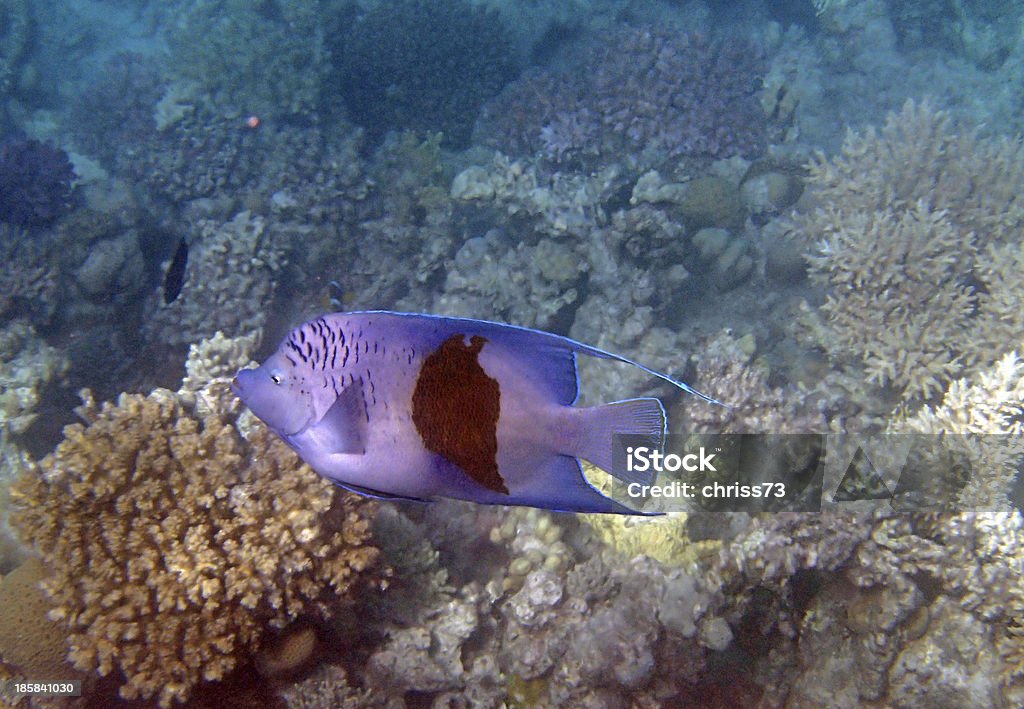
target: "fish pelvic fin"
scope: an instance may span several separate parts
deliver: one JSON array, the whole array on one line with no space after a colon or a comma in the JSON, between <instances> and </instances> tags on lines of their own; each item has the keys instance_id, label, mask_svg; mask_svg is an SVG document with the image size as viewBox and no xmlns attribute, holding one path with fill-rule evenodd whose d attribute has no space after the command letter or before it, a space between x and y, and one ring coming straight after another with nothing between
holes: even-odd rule
<instances>
[{"instance_id":1,"label":"fish pelvic fin","mask_svg":"<svg viewBox=\"0 0 1024 709\"><path fill-rule=\"evenodd\" d=\"M580 410L581 417L577 448L572 454L590 462L623 482L649 484L653 482L654 472L646 473L627 470L625 458L616 462L614 452L616 435L641 436L650 440L651 447L662 448L667 429L665 411L660 401L654 398L635 398Z\"/></svg>"}]
</instances>

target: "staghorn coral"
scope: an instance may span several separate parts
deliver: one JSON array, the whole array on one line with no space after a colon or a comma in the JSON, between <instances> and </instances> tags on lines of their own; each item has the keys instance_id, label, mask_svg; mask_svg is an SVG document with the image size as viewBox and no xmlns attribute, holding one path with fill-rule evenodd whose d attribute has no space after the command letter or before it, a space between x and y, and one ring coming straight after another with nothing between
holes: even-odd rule
<instances>
[{"instance_id":1,"label":"staghorn coral","mask_svg":"<svg viewBox=\"0 0 1024 709\"><path fill-rule=\"evenodd\" d=\"M990 369L979 373L974 384L963 379L951 383L940 406L925 406L913 416L893 423L889 430L896 432L918 432L930 434L953 434L942 438L947 447L964 455L973 474L960 494L960 503L967 506L1003 508L1008 504L1008 493L1020 474L1019 465L1024 453L1024 423L1024 365L1014 352L1003 357Z\"/></svg>"},{"instance_id":2,"label":"staghorn coral","mask_svg":"<svg viewBox=\"0 0 1024 709\"><path fill-rule=\"evenodd\" d=\"M913 397L927 398L941 390L943 384L959 373L964 365L955 345L967 341L977 299L972 288L956 281L963 275L962 264L973 260L973 234L963 234L940 212L936 212L920 201L905 213L832 211L816 253L809 256L811 279L828 285L831 291L821 309L833 337L823 344L833 352L855 351L863 362L869 379L880 384L891 383ZM963 254L962 262L954 255Z\"/></svg>"},{"instance_id":3,"label":"staghorn coral","mask_svg":"<svg viewBox=\"0 0 1024 709\"><path fill-rule=\"evenodd\" d=\"M305 466L274 436L259 426L243 437L231 421L237 409L213 411L201 416L186 404L193 398L159 389L148 396L122 395L117 403L97 407L88 397L79 412L89 423L67 426L64 440L53 453L23 475L12 490L14 524L54 570L44 587L54 607L51 616L67 626L71 660L77 668L106 675L119 670L126 679L119 692L126 698L157 698L162 706L186 699L198 682L219 679L252 656L268 628L280 628L302 615L328 615L354 596L357 579L374 564L378 551L368 545L370 502L340 492ZM217 379L204 388L205 401L227 401L214 390L227 390L227 379Z\"/></svg>"},{"instance_id":4,"label":"staghorn coral","mask_svg":"<svg viewBox=\"0 0 1024 709\"><path fill-rule=\"evenodd\" d=\"M1014 268L1021 258L1011 243L1024 222L1024 203L1018 198L1024 187L1024 148L1019 141L983 139L972 133L954 132L946 114L933 110L929 104L908 102L900 113L889 117L883 130L848 135L840 155L829 160L820 154L810 167L811 200L819 206L795 217L793 234L806 245L817 242L809 256L811 279L828 288L828 296L820 311L820 343L836 360L859 359L872 381L890 386L910 401L928 398L942 391L948 382L989 362L994 344L1000 352L1024 334L1019 287Z\"/></svg>"}]
</instances>

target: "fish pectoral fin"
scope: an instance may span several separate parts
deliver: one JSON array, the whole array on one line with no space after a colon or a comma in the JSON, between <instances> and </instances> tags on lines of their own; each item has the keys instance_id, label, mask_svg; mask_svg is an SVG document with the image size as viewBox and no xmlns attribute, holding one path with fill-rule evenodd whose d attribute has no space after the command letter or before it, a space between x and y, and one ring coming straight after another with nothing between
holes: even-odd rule
<instances>
[{"instance_id":1,"label":"fish pectoral fin","mask_svg":"<svg viewBox=\"0 0 1024 709\"><path fill-rule=\"evenodd\" d=\"M410 501L422 503L427 503L431 501L425 499L388 493L372 489L367 487L346 483L331 479L331 482L337 486L349 491L368 497L384 500L393 500Z\"/></svg>"},{"instance_id":2,"label":"fish pectoral fin","mask_svg":"<svg viewBox=\"0 0 1024 709\"><path fill-rule=\"evenodd\" d=\"M320 420L313 427L313 434L324 451L331 453L365 454L367 423L367 409L361 382L357 381L342 389L336 400Z\"/></svg>"}]
</instances>

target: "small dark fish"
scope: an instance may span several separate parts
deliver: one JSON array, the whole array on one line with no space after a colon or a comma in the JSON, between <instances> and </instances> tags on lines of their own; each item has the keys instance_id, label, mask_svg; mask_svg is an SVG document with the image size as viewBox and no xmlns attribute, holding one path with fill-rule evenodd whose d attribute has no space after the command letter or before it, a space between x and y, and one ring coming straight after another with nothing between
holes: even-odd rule
<instances>
[{"instance_id":1,"label":"small dark fish","mask_svg":"<svg viewBox=\"0 0 1024 709\"><path fill-rule=\"evenodd\" d=\"M181 292L185 279L189 248L186 239L182 238L180 241L165 275L163 291L165 305L175 301Z\"/></svg>"},{"instance_id":2,"label":"small dark fish","mask_svg":"<svg viewBox=\"0 0 1024 709\"><path fill-rule=\"evenodd\" d=\"M260 368L239 371L232 388L250 409L299 453L314 470L339 485L364 494L425 500L446 497L499 505L524 505L564 511L636 514L633 510L602 495L583 478L581 458L630 483L639 479L615 460L611 438L618 433L640 434L661 441L666 431L666 415L658 399L640 398L587 408L574 407L579 390L576 363L578 354L626 363L707 401L719 403L682 382L618 355L554 334L487 321L383 311L332 313L298 326Z\"/></svg>"}]
</instances>

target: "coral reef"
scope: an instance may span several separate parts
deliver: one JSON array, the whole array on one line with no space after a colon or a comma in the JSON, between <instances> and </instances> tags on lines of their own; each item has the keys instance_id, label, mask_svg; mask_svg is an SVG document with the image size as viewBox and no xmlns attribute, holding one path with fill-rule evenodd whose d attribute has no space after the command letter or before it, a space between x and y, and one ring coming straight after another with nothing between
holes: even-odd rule
<instances>
[{"instance_id":1,"label":"coral reef","mask_svg":"<svg viewBox=\"0 0 1024 709\"><path fill-rule=\"evenodd\" d=\"M123 698L157 698L162 706L185 699L199 682L222 679L236 666L249 661L269 628L279 628L302 616L328 616L343 609L373 566L378 552L366 543L372 502L342 493L311 471L279 440L260 426L243 436L233 422L238 412L237 401L218 393L228 390L229 380L219 377L197 392L177 394L160 389L147 396L123 394L117 403L97 407L88 396L79 411L88 423L67 426L64 440L49 457L23 474L13 489L13 522L54 571L43 586L55 609L50 614L68 629L69 658L81 671L124 674ZM230 406L201 415L188 404L200 398L208 402L231 401Z\"/></svg>"},{"instance_id":2,"label":"coral reef","mask_svg":"<svg viewBox=\"0 0 1024 709\"><path fill-rule=\"evenodd\" d=\"M751 155L764 149L766 119L756 99L763 70L759 50L737 39L713 44L700 36L651 28L624 28L601 33L573 67L560 73L534 72L514 83L486 107L476 134L481 140L517 155L541 154L553 163L616 156L650 168L671 157L686 156L721 157L738 154Z\"/></svg>"},{"instance_id":3,"label":"coral reef","mask_svg":"<svg viewBox=\"0 0 1024 709\"><path fill-rule=\"evenodd\" d=\"M16 83L24 56L32 37L32 20L28 0L4 0L0 5L0 17L3 21L0 33L0 101L4 98ZM0 123L0 132L4 128Z\"/></svg>"},{"instance_id":4,"label":"coral reef","mask_svg":"<svg viewBox=\"0 0 1024 709\"><path fill-rule=\"evenodd\" d=\"M199 198L212 198L227 190L238 191L256 181L262 173L262 163L266 156L261 138L253 131L243 129L240 117L226 118L198 106L196 111L188 114L162 131L151 129L131 142L114 145L113 166L116 172L148 187L156 193L183 203ZM147 120L143 115L136 118L141 124ZM155 104L148 109L150 115L155 108Z\"/></svg>"},{"instance_id":5,"label":"coral reef","mask_svg":"<svg viewBox=\"0 0 1024 709\"><path fill-rule=\"evenodd\" d=\"M519 62L512 39L498 15L465 0L441 3L418 0L401 0L384 5L374 5L351 25L341 43L339 77L347 107L356 122L378 138L389 130L442 131L446 143L465 148L479 106L518 74Z\"/></svg>"},{"instance_id":6,"label":"coral reef","mask_svg":"<svg viewBox=\"0 0 1024 709\"><path fill-rule=\"evenodd\" d=\"M1014 352L1003 357L989 370L979 372L975 384L962 379L951 383L940 405L935 407L925 406L911 417L896 421L889 427L892 432L917 432L944 435L941 440L950 450L962 453L972 475L960 493L959 504L973 508L1002 508L1009 504L1011 491L1020 474L1019 466L1024 455L1024 448L1022 416L1024 412L1024 365ZM936 475L956 474L947 465L932 468Z\"/></svg>"},{"instance_id":7,"label":"coral reef","mask_svg":"<svg viewBox=\"0 0 1024 709\"><path fill-rule=\"evenodd\" d=\"M563 242L545 239L532 246L524 243L510 244L503 234L492 229L483 236L470 238L461 246L450 263L444 285L444 293L436 299L437 311L452 315L470 317L482 314L515 323L549 329L564 309L575 307L588 264L575 249Z\"/></svg>"},{"instance_id":8,"label":"coral reef","mask_svg":"<svg viewBox=\"0 0 1024 709\"><path fill-rule=\"evenodd\" d=\"M811 166L809 180L815 207L796 216L794 234L806 243L819 240L809 256L811 278L829 288L828 299L822 307L821 345L835 358L859 358L872 381L891 386L910 400L925 399L942 391L949 381L988 363L996 339L1001 340L997 353L1024 335L1018 302L1019 281L1010 275L1016 262L1007 245L1024 222L1024 208L1017 197L1024 186L1024 150L1019 141L982 139L973 134L954 132L945 113L909 101L900 113L890 116L880 133L872 129L848 136L841 155L829 160L820 155Z\"/></svg>"},{"instance_id":9,"label":"coral reef","mask_svg":"<svg viewBox=\"0 0 1024 709\"><path fill-rule=\"evenodd\" d=\"M326 41L328 3L283 2L260 6L243 0L226 0L218 3L195 3L187 5L176 20L168 40L173 60L172 70L179 78L196 85L198 97L218 114L236 117L251 114L277 119L311 113L321 107L323 82L331 66Z\"/></svg>"},{"instance_id":10,"label":"coral reef","mask_svg":"<svg viewBox=\"0 0 1024 709\"><path fill-rule=\"evenodd\" d=\"M457 175L452 182L452 197L481 211L482 218L495 222L494 208L506 215L495 229L465 241L449 265L445 292L434 300L434 307L465 313L467 308L485 308L485 316L556 329L575 323L584 311L617 320L615 327L589 324L572 335L587 342L616 332L621 342L642 335L655 308L668 307L689 275L681 262L687 246L682 225L668 214L645 204L607 214L603 205L628 184L619 169L612 167L587 175L568 173L546 174L530 161L513 161L498 153L489 167L472 166ZM638 319L625 327L624 321Z\"/></svg>"},{"instance_id":11,"label":"coral reef","mask_svg":"<svg viewBox=\"0 0 1024 709\"><path fill-rule=\"evenodd\" d=\"M0 258L6 267L0 271L0 317L25 317L35 324L47 324L57 308L58 282L56 259L53 255L57 250L54 240L29 233L23 229L0 223Z\"/></svg>"},{"instance_id":12,"label":"coral reef","mask_svg":"<svg viewBox=\"0 0 1024 709\"><path fill-rule=\"evenodd\" d=\"M68 207L71 195L71 185L75 173L66 153L62 150L33 139L13 139L0 144L0 221L24 227L48 225L63 214Z\"/></svg>"},{"instance_id":13,"label":"coral reef","mask_svg":"<svg viewBox=\"0 0 1024 709\"><path fill-rule=\"evenodd\" d=\"M232 337L255 332L261 328L267 315L267 306L273 295L276 277L284 265L284 245L287 235L281 231L278 224L243 210L226 223L208 219L199 220L190 239L190 251L182 293L174 302L165 305L156 293L151 296L148 308L150 315L145 324L145 333L153 340L173 346L183 346L211 336L219 330Z\"/></svg>"},{"instance_id":14,"label":"coral reef","mask_svg":"<svg viewBox=\"0 0 1024 709\"><path fill-rule=\"evenodd\" d=\"M137 53L119 52L106 61L97 79L89 84L89 88L70 101L68 127L75 139L77 148L94 156L109 167L114 167L119 153L139 153L139 147L151 140L156 127L154 121L154 107L162 95L164 80L159 70L157 61Z\"/></svg>"},{"instance_id":15,"label":"coral reef","mask_svg":"<svg viewBox=\"0 0 1024 709\"><path fill-rule=\"evenodd\" d=\"M821 515L775 515L757 522L722 553L720 565L710 573L722 575L729 607L716 609L735 628L742 629L742 644L753 656L752 675L764 678L764 700L770 705L789 703L856 705L871 701L890 706L912 706L924 701L951 701L957 704L1017 704L1024 691L1020 679L1021 641L1016 629L1022 608L1018 571L1022 550L1021 517L1017 511L936 515L903 515L880 511L872 513L826 512Z\"/></svg>"},{"instance_id":16,"label":"coral reef","mask_svg":"<svg viewBox=\"0 0 1024 709\"><path fill-rule=\"evenodd\" d=\"M0 432L20 434L29 428L37 415L37 410L44 387L60 378L68 370L68 361L65 353L49 345L38 336L30 325L20 321L14 321L0 328Z\"/></svg>"}]
</instances>

